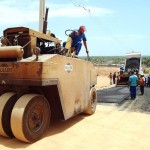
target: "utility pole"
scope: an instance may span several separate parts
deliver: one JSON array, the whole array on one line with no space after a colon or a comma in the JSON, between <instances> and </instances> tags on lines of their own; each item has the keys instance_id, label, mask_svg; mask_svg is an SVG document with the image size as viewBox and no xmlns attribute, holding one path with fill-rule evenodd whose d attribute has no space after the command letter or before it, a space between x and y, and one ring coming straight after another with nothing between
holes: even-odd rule
<instances>
[{"instance_id":1,"label":"utility pole","mask_svg":"<svg viewBox=\"0 0 150 150\"><path fill-rule=\"evenodd\" d=\"M43 32L43 24L45 17L45 0L39 0L39 4L40 2L39 7L39 32Z\"/></svg>"}]
</instances>

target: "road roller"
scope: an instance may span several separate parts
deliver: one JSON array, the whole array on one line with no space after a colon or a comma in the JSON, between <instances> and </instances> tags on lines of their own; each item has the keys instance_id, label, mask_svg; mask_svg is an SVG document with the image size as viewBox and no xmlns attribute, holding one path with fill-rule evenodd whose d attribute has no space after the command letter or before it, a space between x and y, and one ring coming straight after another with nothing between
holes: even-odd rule
<instances>
[{"instance_id":1,"label":"road roller","mask_svg":"<svg viewBox=\"0 0 150 150\"><path fill-rule=\"evenodd\" d=\"M75 116L81 113L91 115L95 113L97 101L97 95L95 87L97 80L97 74L96 70L91 62L77 58L68 57L62 53L63 49L61 42L55 35L49 32L45 33L45 34L26 27L14 27L5 29L1 38L0 57L0 135L6 137L14 137L23 142L32 143L42 138L51 124L50 124L53 119L66 120Z\"/></svg>"}]
</instances>

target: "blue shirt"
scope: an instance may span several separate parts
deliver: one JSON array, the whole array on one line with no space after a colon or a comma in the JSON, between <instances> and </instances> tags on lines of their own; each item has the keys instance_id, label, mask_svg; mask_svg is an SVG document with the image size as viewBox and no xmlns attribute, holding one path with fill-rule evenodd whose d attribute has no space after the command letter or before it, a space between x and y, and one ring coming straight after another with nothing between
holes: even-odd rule
<instances>
[{"instance_id":1,"label":"blue shirt","mask_svg":"<svg viewBox=\"0 0 150 150\"><path fill-rule=\"evenodd\" d=\"M76 46L79 41L80 43L83 39L83 41L87 41L86 37L84 33L78 35L77 32L75 32L69 36L72 38L73 42L72 41L72 46Z\"/></svg>"},{"instance_id":2,"label":"blue shirt","mask_svg":"<svg viewBox=\"0 0 150 150\"><path fill-rule=\"evenodd\" d=\"M130 86L137 86L137 83L138 79L137 75L131 75L129 78Z\"/></svg>"}]
</instances>

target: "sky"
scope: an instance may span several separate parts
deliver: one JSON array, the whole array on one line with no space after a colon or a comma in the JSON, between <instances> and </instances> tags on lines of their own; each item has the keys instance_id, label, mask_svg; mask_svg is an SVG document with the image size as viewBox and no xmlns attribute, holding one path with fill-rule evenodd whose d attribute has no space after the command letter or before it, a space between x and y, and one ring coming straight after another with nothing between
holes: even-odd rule
<instances>
[{"instance_id":1,"label":"sky","mask_svg":"<svg viewBox=\"0 0 150 150\"><path fill-rule=\"evenodd\" d=\"M82 25L86 26L87 31L85 33L87 39L87 43L90 56L123 56L127 53L134 51L137 52L141 52L142 55L150 55L150 21L149 17L150 11L150 0L45 0L45 6L49 8L48 21L48 30L55 34L62 42L66 41L67 37L65 34L65 30L71 29L73 30L77 29ZM21 26L30 28L34 30L39 30L39 4L40 0L0 0L0 36L2 36L3 32L6 28L17 27ZM86 54L84 46L83 45L79 55L84 57Z\"/></svg>"}]
</instances>

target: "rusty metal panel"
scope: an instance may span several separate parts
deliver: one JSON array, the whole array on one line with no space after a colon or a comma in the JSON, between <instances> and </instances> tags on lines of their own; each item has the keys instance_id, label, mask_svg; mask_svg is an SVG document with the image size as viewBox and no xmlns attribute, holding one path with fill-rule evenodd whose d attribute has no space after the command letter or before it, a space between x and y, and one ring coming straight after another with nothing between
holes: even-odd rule
<instances>
[{"instance_id":1,"label":"rusty metal panel","mask_svg":"<svg viewBox=\"0 0 150 150\"><path fill-rule=\"evenodd\" d=\"M49 36L45 34L41 33L31 29L29 29L29 34L34 37L38 37L41 38L49 40L47 41L52 41L56 43L60 43L62 41L60 40L49 35Z\"/></svg>"},{"instance_id":2,"label":"rusty metal panel","mask_svg":"<svg viewBox=\"0 0 150 150\"><path fill-rule=\"evenodd\" d=\"M0 84L14 84L18 83L19 85L19 80L21 85L23 81L24 79L24 82L28 80L28 81L35 80L33 81L37 80L41 80L42 76L42 63L38 62L34 63L36 62L25 62L27 63L23 62L0 62ZM13 81L18 81L16 82ZM21 81L22 79L22 82Z\"/></svg>"},{"instance_id":3,"label":"rusty metal panel","mask_svg":"<svg viewBox=\"0 0 150 150\"><path fill-rule=\"evenodd\" d=\"M96 84L96 74L93 65L89 62L82 60L74 58L71 58L54 54L56 55L39 55L39 57L38 61L35 61L35 56L25 59L20 60L22 61L14 62L0 62L0 84L26 85L35 86L42 86L53 85L57 84L58 89L62 107L64 114L64 118L67 119L79 113L84 111L87 108L89 100L89 93L91 86L91 85Z\"/></svg>"}]
</instances>

